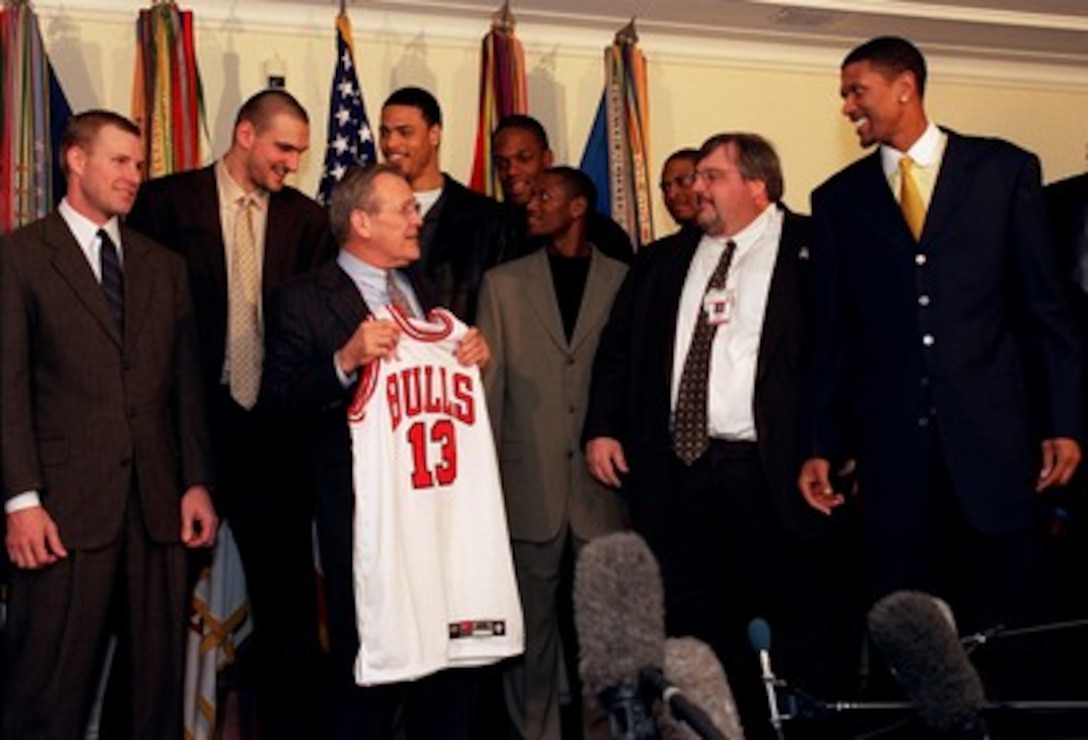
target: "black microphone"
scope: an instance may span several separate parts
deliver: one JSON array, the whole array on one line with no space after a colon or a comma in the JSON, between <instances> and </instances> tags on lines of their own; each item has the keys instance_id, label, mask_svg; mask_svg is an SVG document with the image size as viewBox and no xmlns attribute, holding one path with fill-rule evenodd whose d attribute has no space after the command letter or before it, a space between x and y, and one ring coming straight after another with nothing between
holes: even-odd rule
<instances>
[{"instance_id":1,"label":"black microphone","mask_svg":"<svg viewBox=\"0 0 1088 740\"><path fill-rule=\"evenodd\" d=\"M966 740L983 740L989 737L981 712L985 702L982 681L967 655L950 620L950 612L928 594L915 591L898 591L879 600L868 613L869 635L889 666L894 676L913 703L923 724L931 730Z\"/></svg>"},{"instance_id":2,"label":"black microphone","mask_svg":"<svg viewBox=\"0 0 1088 740\"><path fill-rule=\"evenodd\" d=\"M693 737L722 737L726 740L743 740L744 736L737 707L725 672L713 650L705 643L693 637L667 638L665 645L664 681L657 689L666 701L673 719L688 724L687 729L678 723L674 736L688 740ZM690 718L693 713L685 711L684 703L692 705L696 713L704 712L711 725L697 728ZM667 716L662 722L662 731L667 739L673 734L665 723ZM674 697L683 701L673 701Z\"/></svg>"},{"instance_id":3,"label":"black microphone","mask_svg":"<svg viewBox=\"0 0 1088 740\"><path fill-rule=\"evenodd\" d=\"M580 646L579 671L587 695L596 696L609 715L612 740L657 740L660 736L653 718L653 699L641 684L640 673L644 667L659 668L664 665L664 599L659 567L644 540L632 532L616 532L592 540L583 547L577 561L573 589L574 618Z\"/></svg>"},{"instance_id":4,"label":"black microphone","mask_svg":"<svg viewBox=\"0 0 1088 740\"><path fill-rule=\"evenodd\" d=\"M772 669L770 656L771 642L771 632L769 624L764 619L756 617L750 621L748 627L748 636L750 644L759 657L762 678L768 703L770 722L778 739L783 738L782 721L778 703L777 690L777 680Z\"/></svg>"}]
</instances>

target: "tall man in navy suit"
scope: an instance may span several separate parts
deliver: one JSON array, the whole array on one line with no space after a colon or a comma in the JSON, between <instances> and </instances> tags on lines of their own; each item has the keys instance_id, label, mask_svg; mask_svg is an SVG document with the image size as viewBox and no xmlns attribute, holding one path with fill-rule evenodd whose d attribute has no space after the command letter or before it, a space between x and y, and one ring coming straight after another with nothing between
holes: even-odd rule
<instances>
[{"instance_id":1,"label":"tall man in navy suit","mask_svg":"<svg viewBox=\"0 0 1088 740\"><path fill-rule=\"evenodd\" d=\"M154 179L144 185L128 220L129 225L155 238L185 258L192 288L220 482L216 497L236 537L245 572L254 628L251 643L258 715L262 738L305 736L313 727L320 660L311 536L312 503L299 450L304 447L290 421L269 413L256 399L261 380L264 303L278 285L332 257L334 249L325 212L317 203L285 183L309 145L308 115L299 103L284 90L265 90L247 99L237 114L231 146L217 162L205 168Z\"/></svg>"},{"instance_id":2,"label":"tall man in navy suit","mask_svg":"<svg viewBox=\"0 0 1088 740\"><path fill-rule=\"evenodd\" d=\"M964 630L1035 621L1045 600L1038 492L1068 482L1080 460L1080 351L1054 264L1037 157L1002 140L962 136L932 124L924 110L926 62L910 41L884 36L861 45L847 56L840 72L844 114L856 128L862 146L879 145L876 151L833 176L813 193L813 358L810 389L813 410L799 486L810 506L828 515L845 500L829 483L830 464L841 455L856 455L860 507L873 596L911 587L933 592L950 601Z\"/></svg>"}]
</instances>

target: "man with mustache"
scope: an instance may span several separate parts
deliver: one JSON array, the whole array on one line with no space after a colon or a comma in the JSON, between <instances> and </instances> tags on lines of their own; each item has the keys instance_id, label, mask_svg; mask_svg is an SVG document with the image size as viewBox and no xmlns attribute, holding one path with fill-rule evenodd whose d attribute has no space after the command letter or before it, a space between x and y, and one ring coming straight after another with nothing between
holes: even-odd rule
<instances>
[{"instance_id":1,"label":"man with mustache","mask_svg":"<svg viewBox=\"0 0 1088 740\"><path fill-rule=\"evenodd\" d=\"M308 733L316 705L320 663L311 536L312 500L300 454L301 444L289 421L268 412L257 400L262 375L264 304L274 288L331 257L334 251L325 211L316 202L285 183L309 145L309 118L300 104L284 90L265 90L249 98L238 111L231 146L221 159L208 167L152 180L142 190L127 222L182 255L187 262L197 315L202 361L219 476L216 498L236 538L244 567L254 629L251 641L258 719L263 737L300 738Z\"/></svg>"},{"instance_id":2,"label":"man with mustache","mask_svg":"<svg viewBox=\"0 0 1088 740\"><path fill-rule=\"evenodd\" d=\"M1080 344L1070 320L1055 265L1036 156L1005 141L961 135L933 124L924 110L926 67L924 56L907 39L879 36L850 51L841 66L842 111L856 129L860 144L877 150L834 175L813 193L813 289L808 311L813 321L813 355L809 381L810 425L802 436L809 453L798 480L801 492L812 508L827 515L845 503L845 490L836 491L829 480L830 461L845 453L857 456L858 497L872 597L907 588L928 591L949 601L964 632L1045 619L1048 597L1039 493L1068 482L1081 460ZM996 694L1037 690L1030 661L1008 660L1002 683L986 683Z\"/></svg>"},{"instance_id":3,"label":"man with mustache","mask_svg":"<svg viewBox=\"0 0 1088 740\"><path fill-rule=\"evenodd\" d=\"M184 548L211 547L218 523L208 490L212 477L192 302L182 260L119 222L137 197L143 160L138 127L112 111L92 110L73 117L60 146L67 194L54 212L0 239L0 443L7 554L13 565L4 642L5 691L0 735L9 740L84 737L109 635L118 637L110 671L111 695L121 698L108 737L180 739L184 637L188 605Z\"/></svg>"}]
</instances>

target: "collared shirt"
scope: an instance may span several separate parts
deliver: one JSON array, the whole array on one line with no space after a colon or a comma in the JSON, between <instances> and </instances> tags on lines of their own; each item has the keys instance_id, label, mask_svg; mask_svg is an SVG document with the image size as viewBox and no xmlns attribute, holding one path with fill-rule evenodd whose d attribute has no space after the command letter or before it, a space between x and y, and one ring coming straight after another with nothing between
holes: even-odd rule
<instances>
[{"instance_id":1,"label":"collared shirt","mask_svg":"<svg viewBox=\"0 0 1088 740\"><path fill-rule=\"evenodd\" d=\"M435 189L414 192L414 197L419 205L421 217L425 217L438 200L442 194L444 188L440 187Z\"/></svg>"},{"instance_id":2,"label":"collared shirt","mask_svg":"<svg viewBox=\"0 0 1088 740\"><path fill-rule=\"evenodd\" d=\"M215 164L215 174L218 193L219 205L228 281L232 274L232 247L235 242L241 208L239 201L248 196L254 204L253 220L254 238L257 249L258 284L262 284L265 243L270 197L269 193L261 188L247 194L242 188L230 175L222 159ZM258 310L263 312L263 305L258 301Z\"/></svg>"},{"instance_id":3,"label":"collared shirt","mask_svg":"<svg viewBox=\"0 0 1088 740\"><path fill-rule=\"evenodd\" d=\"M880 146L882 167L889 185L897 202L901 194L900 175L900 160L905 156L909 156L914 162L913 175L924 205L928 209L934 190L948 136L933 123L929 122L923 134L905 153L883 144Z\"/></svg>"},{"instance_id":4,"label":"collared shirt","mask_svg":"<svg viewBox=\"0 0 1088 740\"><path fill-rule=\"evenodd\" d=\"M711 350L708 397L708 433L713 438L736 440L756 440L753 402L756 368L769 287L777 256L784 216L780 208L772 204L749 225L731 238L737 245L725 285L728 321L720 326L715 334ZM701 310L707 285L729 238L704 235L691 262L682 293L677 317L672 376L671 408L675 409L680 380L698 315Z\"/></svg>"},{"instance_id":5,"label":"collared shirt","mask_svg":"<svg viewBox=\"0 0 1088 740\"><path fill-rule=\"evenodd\" d=\"M75 210L64 197L58 206L58 213L62 217L87 260L96 280L101 284L101 265L100 260L101 240L98 234L99 229L105 230L117 247L118 254L123 266L123 248L121 238L119 221L116 216L99 226ZM5 501L4 510L6 514L42 505L38 491L27 491L16 495Z\"/></svg>"},{"instance_id":6,"label":"collared shirt","mask_svg":"<svg viewBox=\"0 0 1088 740\"><path fill-rule=\"evenodd\" d=\"M376 267L342 249L337 255L337 263L351 279L358 289L368 307L372 309L392 303L388 288L388 280L391 279L406 297L416 317L423 317L424 313L410 281L402 271ZM350 376L344 374L334 355L334 365L338 377L345 388L355 380L355 373Z\"/></svg>"}]
</instances>

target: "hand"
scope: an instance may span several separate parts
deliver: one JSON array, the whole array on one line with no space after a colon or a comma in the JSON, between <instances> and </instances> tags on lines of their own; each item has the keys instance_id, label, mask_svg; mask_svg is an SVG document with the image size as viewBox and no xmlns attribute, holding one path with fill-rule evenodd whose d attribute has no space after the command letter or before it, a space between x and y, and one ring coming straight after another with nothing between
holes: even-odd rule
<instances>
[{"instance_id":1,"label":"hand","mask_svg":"<svg viewBox=\"0 0 1088 740\"><path fill-rule=\"evenodd\" d=\"M456 351L455 356L458 362L465 366L477 365L481 371L485 369L490 359L490 349L484 337L477 328L471 327L459 344Z\"/></svg>"},{"instance_id":2,"label":"hand","mask_svg":"<svg viewBox=\"0 0 1088 740\"><path fill-rule=\"evenodd\" d=\"M798 480L799 490L807 503L813 508L826 515L830 515L833 509L844 503L844 497L834 491L829 478L830 465L827 459L820 458L810 458L803 463Z\"/></svg>"},{"instance_id":3,"label":"hand","mask_svg":"<svg viewBox=\"0 0 1088 740\"><path fill-rule=\"evenodd\" d=\"M216 538L218 519L208 491L204 486L196 485L189 488L183 496L181 502L181 515L182 523L181 540L184 545L191 548L210 547L214 544Z\"/></svg>"},{"instance_id":4,"label":"hand","mask_svg":"<svg viewBox=\"0 0 1088 740\"><path fill-rule=\"evenodd\" d=\"M395 350L399 340L400 328L392 320L384 319L363 321L337 354L337 359L344 374L349 376L363 366L377 359L391 356Z\"/></svg>"},{"instance_id":5,"label":"hand","mask_svg":"<svg viewBox=\"0 0 1088 740\"><path fill-rule=\"evenodd\" d=\"M617 488L621 486L620 473L625 474L629 472L622 446L618 440L606 437L598 437L588 441L586 445L586 455L587 467L591 475L603 484L612 487Z\"/></svg>"},{"instance_id":6,"label":"hand","mask_svg":"<svg viewBox=\"0 0 1088 740\"><path fill-rule=\"evenodd\" d=\"M33 506L7 514L7 533L5 541L7 551L11 561L17 567L24 569L38 569L54 563L68 554L61 540L58 527L43 506Z\"/></svg>"},{"instance_id":7,"label":"hand","mask_svg":"<svg viewBox=\"0 0 1088 740\"><path fill-rule=\"evenodd\" d=\"M1040 492L1050 487L1058 485L1066 485L1075 473L1082 456L1079 444L1071 438L1055 438L1042 441L1042 466L1036 486L1036 491Z\"/></svg>"}]
</instances>

